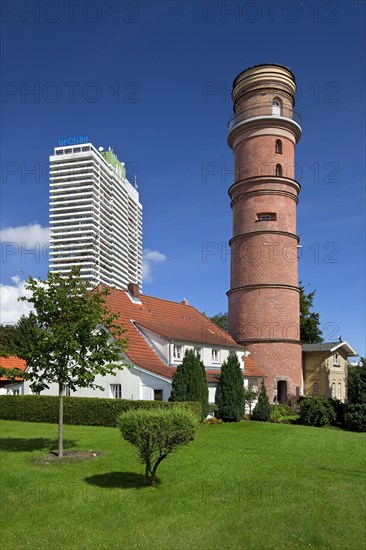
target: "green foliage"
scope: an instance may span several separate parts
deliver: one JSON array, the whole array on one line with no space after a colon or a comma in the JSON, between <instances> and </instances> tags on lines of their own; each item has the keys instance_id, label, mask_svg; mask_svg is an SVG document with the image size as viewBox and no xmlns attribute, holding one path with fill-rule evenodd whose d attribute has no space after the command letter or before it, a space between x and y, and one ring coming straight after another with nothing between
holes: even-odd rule
<instances>
[{"instance_id":1,"label":"green foliage","mask_svg":"<svg viewBox=\"0 0 366 550\"><path fill-rule=\"evenodd\" d=\"M348 398L348 403L357 404L366 404L366 359L362 357L359 365L355 366L349 365L347 374Z\"/></svg>"},{"instance_id":2,"label":"green foliage","mask_svg":"<svg viewBox=\"0 0 366 550\"><path fill-rule=\"evenodd\" d=\"M191 403L183 402L178 403L154 401L137 401L118 399L64 397L64 424L107 426L116 426L116 419L122 413L130 410L143 409L149 410L184 408L190 410L200 421L201 417L201 404L196 402ZM58 396L33 395L29 396L13 395L0 396L0 419L7 420L17 420L22 421L56 423L58 419Z\"/></svg>"},{"instance_id":3,"label":"green foliage","mask_svg":"<svg viewBox=\"0 0 366 550\"><path fill-rule=\"evenodd\" d=\"M228 313L218 313L209 319L226 332L228 331Z\"/></svg>"},{"instance_id":4,"label":"green foliage","mask_svg":"<svg viewBox=\"0 0 366 550\"><path fill-rule=\"evenodd\" d=\"M122 434L123 438L136 447L137 447L139 458L142 464L145 464L145 476L148 484L155 485L156 481L156 472L159 465L178 445L184 444L193 440L198 426L198 420L189 410L181 408L169 409L171 410L158 409L154 411L141 409L131 410L121 415L118 420L118 426Z\"/></svg>"},{"instance_id":5,"label":"green foliage","mask_svg":"<svg viewBox=\"0 0 366 550\"><path fill-rule=\"evenodd\" d=\"M273 407L271 417L271 421L276 423L280 423L284 421L289 416L293 415L293 411L290 406L289 406L285 404L278 404Z\"/></svg>"},{"instance_id":6,"label":"green foliage","mask_svg":"<svg viewBox=\"0 0 366 550\"><path fill-rule=\"evenodd\" d=\"M299 286L300 292L300 339L303 344L318 343L323 342L322 333L320 329L320 317L319 313L311 312L316 291L315 290L307 294L306 294L304 285L300 282Z\"/></svg>"},{"instance_id":7,"label":"green foliage","mask_svg":"<svg viewBox=\"0 0 366 550\"><path fill-rule=\"evenodd\" d=\"M23 378L31 381L32 390L41 391L53 383L58 384L59 398L59 457L63 455L62 433L63 417L63 397L66 386L73 391L79 387L104 389L94 383L96 375L113 374L116 367L115 362L121 363L121 353L126 347L126 340L122 338L123 330L116 322L118 315L110 313L104 299L109 292L107 288L97 291L89 292L85 283L80 276L80 268L73 267L67 279L58 274L49 272L46 282L29 277L25 287L31 294L30 298L23 297L19 299L33 304L33 311L28 318L23 318L16 331L17 337L17 355L27 362L27 371L21 374ZM8 378L20 374L14 370L4 372Z\"/></svg>"},{"instance_id":8,"label":"green foliage","mask_svg":"<svg viewBox=\"0 0 366 550\"><path fill-rule=\"evenodd\" d=\"M252 413L252 406L253 402L257 399L258 395L258 391L245 387L244 390L244 398L245 404L248 404L249 408L249 415L253 414Z\"/></svg>"},{"instance_id":9,"label":"green foliage","mask_svg":"<svg viewBox=\"0 0 366 550\"><path fill-rule=\"evenodd\" d=\"M12 343L15 332L15 326L11 325L0 325L0 356L5 356L14 355L13 350Z\"/></svg>"},{"instance_id":10,"label":"green foliage","mask_svg":"<svg viewBox=\"0 0 366 550\"><path fill-rule=\"evenodd\" d=\"M208 391L205 368L202 362L193 350L187 350L183 359L182 364L178 366L173 378L172 383L171 401L175 402L188 401L199 401L202 405L202 419L206 418L209 412Z\"/></svg>"},{"instance_id":11,"label":"green foliage","mask_svg":"<svg viewBox=\"0 0 366 550\"><path fill-rule=\"evenodd\" d=\"M257 404L255 405L252 416L252 420L262 421L266 422L270 420L272 411L269 401L264 376L262 379L260 392L259 392Z\"/></svg>"},{"instance_id":12,"label":"green foliage","mask_svg":"<svg viewBox=\"0 0 366 550\"><path fill-rule=\"evenodd\" d=\"M354 404L350 403L345 406L345 419L344 423L346 428L353 431L366 432L366 403L360 403Z\"/></svg>"},{"instance_id":13,"label":"green foliage","mask_svg":"<svg viewBox=\"0 0 366 550\"><path fill-rule=\"evenodd\" d=\"M332 405L329 400L324 397L319 398L315 397L304 397L300 402L299 407L300 423L305 425L318 427L336 425L336 414Z\"/></svg>"},{"instance_id":14,"label":"green foliage","mask_svg":"<svg viewBox=\"0 0 366 550\"><path fill-rule=\"evenodd\" d=\"M328 398L328 402L332 407L334 411L335 415L335 420L333 424L334 425L339 427L343 427L344 426L344 422L345 406L343 402L338 399L334 398Z\"/></svg>"},{"instance_id":15,"label":"green foliage","mask_svg":"<svg viewBox=\"0 0 366 550\"><path fill-rule=\"evenodd\" d=\"M226 422L236 422L241 420L244 414L244 409L245 405L244 400L244 388L242 372L238 358L236 353L230 353L228 360L222 363L220 377L217 386L215 397L215 402L218 408L217 416Z\"/></svg>"}]
</instances>

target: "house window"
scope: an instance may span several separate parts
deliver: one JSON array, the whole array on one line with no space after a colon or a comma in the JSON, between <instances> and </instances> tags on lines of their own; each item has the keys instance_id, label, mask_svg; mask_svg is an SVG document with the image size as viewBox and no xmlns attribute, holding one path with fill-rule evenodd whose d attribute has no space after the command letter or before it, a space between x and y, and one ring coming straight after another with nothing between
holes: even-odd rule
<instances>
[{"instance_id":1,"label":"house window","mask_svg":"<svg viewBox=\"0 0 366 550\"><path fill-rule=\"evenodd\" d=\"M340 366L340 357L338 353L335 353L333 356L333 365Z\"/></svg>"},{"instance_id":2,"label":"house window","mask_svg":"<svg viewBox=\"0 0 366 550\"><path fill-rule=\"evenodd\" d=\"M112 384L110 385L112 398L117 399L121 399L122 397L122 389L121 384Z\"/></svg>"},{"instance_id":3,"label":"house window","mask_svg":"<svg viewBox=\"0 0 366 550\"><path fill-rule=\"evenodd\" d=\"M340 401L341 399L341 382L338 383L337 393L337 397Z\"/></svg>"},{"instance_id":4,"label":"house window","mask_svg":"<svg viewBox=\"0 0 366 550\"><path fill-rule=\"evenodd\" d=\"M257 221L276 221L277 217L276 213L265 212L263 213L258 213L257 216Z\"/></svg>"},{"instance_id":5,"label":"house window","mask_svg":"<svg viewBox=\"0 0 366 550\"><path fill-rule=\"evenodd\" d=\"M279 164L277 164L275 168L275 175L278 176L282 176L282 166Z\"/></svg>"},{"instance_id":6,"label":"house window","mask_svg":"<svg viewBox=\"0 0 366 550\"><path fill-rule=\"evenodd\" d=\"M163 390L161 389L154 389L154 400L157 401L163 401Z\"/></svg>"},{"instance_id":7,"label":"house window","mask_svg":"<svg viewBox=\"0 0 366 550\"><path fill-rule=\"evenodd\" d=\"M176 360L178 360L182 358L182 346L180 345L174 345L173 348L173 358Z\"/></svg>"},{"instance_id":8,"label":"house window","mask_svg":"<svg viewBox=\"0 0 366 550\"><path fill-rule=\"evenodd\" d=\"M331 386L331 396L334 400L335 396L335 383L333 382Z\"/></svg>"},{"instance_id":9,"label":"house window","mask_svg":"<svg viewBox=\"0 0 366 550\"><path fill-rule=\"evenodd\" d=\"M282 154L282 141L278 139L277 139L275 143L275 153L280 154Z\"/></svg>"},{"instance_id":10,"label":"house window","mask_svg":"<svg viewBox=\"0 0 366 550\"><path fill-rule=\"evenodd\" d=\"M212 362L218 363L220 360L220 351L216 349L212 349Z\"/></svg>"},{"instance_id":11,"label":"house window","mask_svg":"<svg viewBox=\"0 0 366 550\"><path fill-rule=\"evenodd\" d=\"M195 353L198 357L200 360L202 357L202 348L195 347L194 350Z\"/></svg>"}]
</instances>

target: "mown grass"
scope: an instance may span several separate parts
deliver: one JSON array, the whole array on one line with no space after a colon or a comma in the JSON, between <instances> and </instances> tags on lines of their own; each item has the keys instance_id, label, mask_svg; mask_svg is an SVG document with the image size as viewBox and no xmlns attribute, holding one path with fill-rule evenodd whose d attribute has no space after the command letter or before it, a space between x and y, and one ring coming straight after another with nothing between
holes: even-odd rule
<instances>
[{"instance_id":1,"label":"mown grass","mask_svg":"<svg viewBox=\"0 0 366 550\"><path fill-rule=\"evenodd\" d=\"M3 550L24 548L133 549L296 549L300 548L339 549L360 549L365 547L366 534L363 522L365 511L365 435L333 429L321 429L290 425L244 422L238 424L202 426L194 442L180 449L160 465L158 473L161 482L157 488L145 487L142 465L138 463L135 450L123 440L117 428L81 426L65 426L65 448L103 451L103 456L85 462L38 464L35 460L56 446L56 425L1 421L0 425L1 435L1 542Z\"/></svg>"}]
</instances>

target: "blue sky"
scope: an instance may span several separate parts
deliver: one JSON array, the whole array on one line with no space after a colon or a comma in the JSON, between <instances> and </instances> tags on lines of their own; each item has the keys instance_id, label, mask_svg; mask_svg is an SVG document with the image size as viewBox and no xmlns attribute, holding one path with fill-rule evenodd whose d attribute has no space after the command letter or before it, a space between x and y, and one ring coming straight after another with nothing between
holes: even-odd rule
<instances>
[{"instance_id":1,"label":"blue sky","mask_svg":"<svg viewBox=\"0 0 366 550\"><path fill-rule=\"evenodd\" d=\"M365 178L365 63L364 2L123 2L94 0L74 2L7 2L2 5L2 132L1 233L3 241L26 242L26 247L2 242L2 290L6 303L1 322L8 322L14 313L14 299L21 291L21 281L30 275L45 277L48 265L45 238L48 221L48 157L61 136L88 135L95 146L111 147L126 165L130 178L136 173L144 215L144 249L159 253L147 256L150 274L143 287L144 293L179 301L184 298L208 315L227 310L230 263L227 243L231 236L231 212L227 190L233 181L233 155L226 142L227 122L232 112L230 94L233 78L246 67L261 63L280 63L293 69L299 88L295 107L302 117L303 135L296 152L298 179L302 186L298 211L298 229L302 245L299 267L300 278L311 290L316 289L315 309L319 311L325 339L334 340L340 335L364 356L365 248L364 238Z\"/></svg>"}]
</instances>

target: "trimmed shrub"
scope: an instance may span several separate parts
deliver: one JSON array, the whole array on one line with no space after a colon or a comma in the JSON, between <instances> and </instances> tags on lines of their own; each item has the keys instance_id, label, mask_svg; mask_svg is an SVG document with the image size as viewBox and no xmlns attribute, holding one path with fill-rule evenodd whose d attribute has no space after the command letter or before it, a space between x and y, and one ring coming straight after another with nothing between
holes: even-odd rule
<instances>
[{"instance_id":1,"label":"trimmed shrub","mask_svg":"<svg viewBox=\"0 0 366 550\"><path fill-rule=\"evenodd\" d=\"M243 377L238 358L236 353L230 353L228 360L223 362L221 369L221 374L218 383L215 396L215 402L218 408L217 416L225 422L237 422L241 420L245 412L244 391Z\"/></svg>"},{"instance_id":2,"label":"trimmed shrub","mask_svg":"<svg viewBox=\"0 0 366 550\"><path fill-rule=\"evenodd\" d=\"M195 415L189 410L182 408L172 408L170 409L163 409L149 410L143 409L131 410L121 415L118 419L118 426L122 434L123 438L138 449L138 455L142 464L145 464L145 474L148 485L156 485L156 472L159 465L178 445L184 444L193 440L198 426L198 421Z\"/></svg>"},{"instance_id":3,"label":"trimmed shrub","mask_svg":"<svg viewBox=\"0 0 366 550\"><path fill-rule=\"evenodd\" d=\"M193 412L197 418L201 419L201 404L197 402L171 402L151 401L98 398L64 397L64 424L104 426L116 426L118 416L122 413L132 409L162 409L187 408ZM0 396L0 419L37 422L58 423L58 396L52 396L32 395L28 396L14 395Z\"/></svg>"},{"instance_id":4,"label":"trimmed shrub","mask_svg":"<svg viewBox=\"0 0 366 550\"><path fill-rule=\"evenodd\" d=\"M329 400L323 397L319 398L315 397L304 397L301 401L299 407L300 423L305 425L318 427L336 425L336 414L332 405Z\"/></svg>"},{"instance_id":5,"label":"trimmed shrub","mask_svg":"<svg viewBox=\"0 0 366 550\"><path fill-rule=\"evenodd\" d=\"M186 350L182 363L178 366L172 380L171 402L200 402L202 405L202 420L207 417L209 412L208 391L205 368L202 362L193 350Z\"/></svg>"},{"instance_id":6,"label":"trimmed shrub","mask_svg":"<svg viewBox=\"0 0 366 550\"><path fill-rule=\"evenodd\" d=\"M262 421L269 421L271 417L272 410L270 405L266 388L264 376L262 379L260 392L259 392L257 404L255 406L253 410L252 417L253 420Z\"/></svg>"},{"instance_id":7,"label":"trimmed shrub","mask_svg":"<svg viewBox=\"0 0 366 550\"><path fill-rule=\"evenodd\" d=\"M353 431L366 432L366 404L360 404L347 404L345 407L345 419L344 423L346 428Z\"/></svg>"}]
</instances>

